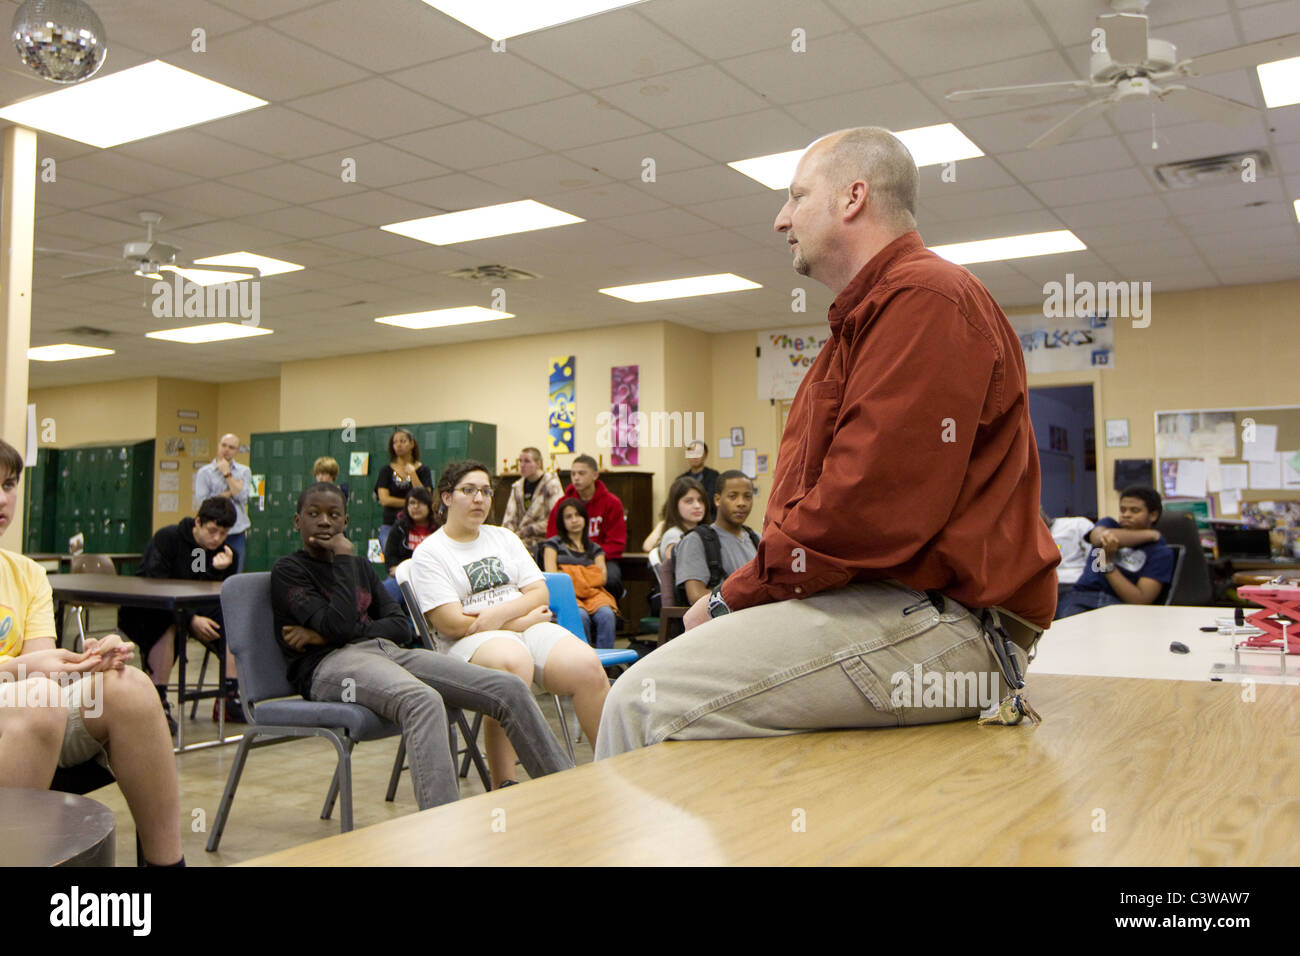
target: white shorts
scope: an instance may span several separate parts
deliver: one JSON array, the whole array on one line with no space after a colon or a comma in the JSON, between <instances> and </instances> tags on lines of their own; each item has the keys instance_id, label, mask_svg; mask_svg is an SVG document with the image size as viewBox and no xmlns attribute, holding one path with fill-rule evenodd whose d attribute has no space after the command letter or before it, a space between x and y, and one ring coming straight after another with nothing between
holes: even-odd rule
<instances>
[{"instance_id":1,"label":"white shorts","mask_svg":"<svg viewBox=\"0 0 1300 956\"><path fill-rule=\"evenodd\" d=\"M553 622L542 622L529 627L526 631L496 630L472 634L451 642L439 641L440 649L453 656L467 662L482 645L491 640L504 638L516 641L527 649L534 663L534 683L544 688L544 673L545 663L553 648L565 638L577 639L569 630Z\"/></svg>"}]
</instances>

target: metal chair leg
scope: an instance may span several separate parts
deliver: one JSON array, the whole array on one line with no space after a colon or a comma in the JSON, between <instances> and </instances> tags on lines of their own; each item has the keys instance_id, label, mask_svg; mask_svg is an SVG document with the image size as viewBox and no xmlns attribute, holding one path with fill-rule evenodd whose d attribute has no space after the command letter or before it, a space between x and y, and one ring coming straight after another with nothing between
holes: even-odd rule
<instances>
[{"instance_id":1,"label":"metal chair leg","mask_svg":"<svg viewBox=\"0 0 1300 956\"><path fill-rule=\"evenodd\" d=\"M467 722L463 712L458 717L457 722L466 741L466 751L465 760L467 765L472 760L486 792L491 790L491 776L482 754L477 744L477 729L482 714L476 714L476 719L472 728ZM467 770L461 776L467 776Z\"/></svg>"},{"instance_id":2,"label":"metal chair leg","mask_svg":"<svg viewBox=\"0 0 1300 956\"><path fill-rule=\"evenodd\" d=\"M393 803L401 773L404 768L406 753L405 735L402 735L391 774L385 800Z\"/></svg>"},{"instance_id":3,"label":"metal chair leg","mask_svg":"<svg viewBox=\"0 0 1300 956\"><path fill-rule=\"evenodd\" d=\"M565 744L569 756L572 763L576 764L576 759L573 747L573 743L568 730L567 721L562 704L558 695L552 694L555 703L559 720L561 731L561 736Z\"/></svg>"},{"instance_id":4,"label":"metal chair leg","mask_svg":"<svg viewBox=\"0 0 1300 956\"><path fill-rule=\"evenodd\" d=\"M205 644L205 651L198 679L196 690L202 691L203 689L209 657L212 655L212 649ZM192 720L196 719L197 711L199 700L195 699L192 703L190 718Z\"/></svg>"},{"instance_id":5,"label":"metal chair leg","mask_svg":"<svg viewBox=\"0 0 1300 956\"><path fill-rule=\"evenodd\" d=\"M206 845L207 852L215 852L218 848L233 802L234 795L241 777L252 743L260 735L254 730L250 729L244 736L239 745L219 807L218 812Z\"/></svg>"}]
</instances>

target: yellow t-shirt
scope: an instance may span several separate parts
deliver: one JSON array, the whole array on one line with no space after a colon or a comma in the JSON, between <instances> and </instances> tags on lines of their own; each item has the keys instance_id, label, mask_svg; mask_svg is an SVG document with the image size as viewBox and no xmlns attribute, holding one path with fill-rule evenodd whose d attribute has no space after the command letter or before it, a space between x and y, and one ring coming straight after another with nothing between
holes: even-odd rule
<instances>
[{"instance_id":1,"label":"yellow t-shirt","mask_svg":"<svg viewBox=\"0 0 1300 956\"><path fill-rule=\"evenodd\" d=\"M0 549L0 660L20 656L25 640L56 637L53 614L52 592L43 568L25 556Z\"/></svg>"}]
</instances>

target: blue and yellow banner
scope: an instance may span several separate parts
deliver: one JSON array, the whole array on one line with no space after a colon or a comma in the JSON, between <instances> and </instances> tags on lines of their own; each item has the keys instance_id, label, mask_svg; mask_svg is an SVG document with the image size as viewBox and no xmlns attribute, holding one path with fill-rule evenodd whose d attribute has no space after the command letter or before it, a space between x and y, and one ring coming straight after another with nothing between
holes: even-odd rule
<instances>
[{"instance_id":1,"label":"blue and yellow banner","mask_svg":"<svg viewBox=\"0 0 1300 956\"><path fill-rule=\"evenodd\" d=\"M549 359L549 451L573 453L574 449L575 393L575 357L571 355Z\"/></svg>"}]
</instances>

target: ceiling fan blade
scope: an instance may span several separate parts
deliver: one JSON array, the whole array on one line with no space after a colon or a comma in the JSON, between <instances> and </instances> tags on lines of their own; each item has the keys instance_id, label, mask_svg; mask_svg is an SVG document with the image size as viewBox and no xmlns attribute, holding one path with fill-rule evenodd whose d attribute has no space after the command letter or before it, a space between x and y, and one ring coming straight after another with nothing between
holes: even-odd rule
<instances>
[{"instance_id":1,"label":"ceiling fan blade","mask_svg":"<svg viewBox=\"0 0 1300 956\"><path fill-rule=\"evenodd\" d=\"M1113 96L1093 101L1076 110L1030 143L1027 148L1034 149L1058 145L1062 143L1093 119L1106 111L1115 101L1117 97Z\"/></svg>"},{"instance_id":2,"label":"ceiling fan blade","mask_svg":"<svg viewBox=\"0 0 1300 956\"><path fill-rule=\"evenodd\" d=\"M1173 104L1186 110L1201 119L1228 125L1238 125L1259 117L1260 112L1253 107L1238 101L1212 94L1202 90L1177 85L1154 91L1161 101Z\"/></svg>"},{"instance_id":3,"label":"ceiling fan blade","mask_svg":"<svg viewBox=\"0 0 1300 956\"><path fill-rule=\"evenodd\" d=\"M124 271L119 267L110 267L80 272L61 276L60 278L64 280L81 278L104 274L118 273Z\"/></svg>"},{"instance_id":4,"label":"ceiling fan blade","mask_svg":"<svg viewBox=\"0 0 1300 956\"><path fill-rule=\"evenodd\" d=\"M122 260L120 256L110 256L43 247L33 247L33 251L39 253L70 257L116 262L120 263Z\"/></svg>"},{"instance_id":5,"label":"ceiling fan blade","mask_svg":"<svg viewBox=\"0 0 1300 956\"><path fill-rule=\"evenodd\" d=\"M948 93L945 98L953 103L982 98L999 97L1017 98L1022 96L1027 97L1054 96L1059 97L1075 95L1102 84L1095 84L1088 80L1072 80L1055 82L953 91Z\"/></svg>"},{"instance_id":6,"label":"ceiling fan blade","mask_svg":"<svg viewBox=\"0 0 1300 956\"><path fill-rule=\"evenodd\" d=\"M1120 65L1141 65L1147 60L1148 50L1148 19L1144 14L1118 13L1098 16L1096 21L1099 27L1103 29L1105 48L1113 62Z\"/></svg>"},{"instance_id":7,"label":"ceiling fan blade","mask_svg":"<svg viewBox=\"0 0 1300 956\"><path fill-rule=\"evenodd\" d=\"M1288 35L1209 53L1186 60L1178 64L1175 69L1183 76L1206 76L1243 68L1249 68L1261 63L1300 56L1300 32Z\"/></svg>"},{"instance_id":8,"label":"ceiling fan blade","mask_svg":"<svg viewBox=\"0 0 1300 956\"><path fill-rule=\"evenodd\" d=\"M207 265L192 263L176 264L174 269L188 271L209 271L223 273L232 273L246 275L250 277L260 277L261 273L256 267L227 265Z\"/></svg>"}]
</instances>

